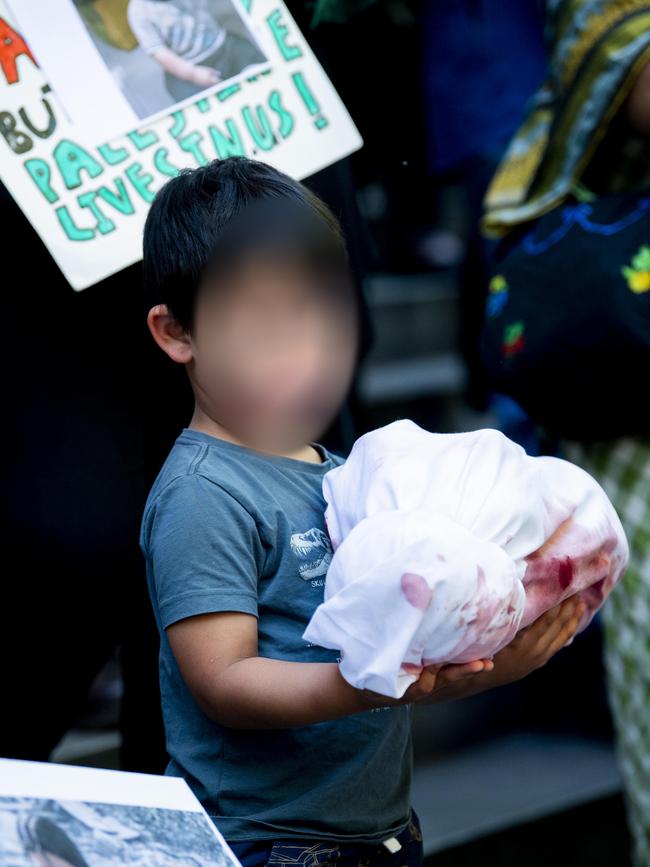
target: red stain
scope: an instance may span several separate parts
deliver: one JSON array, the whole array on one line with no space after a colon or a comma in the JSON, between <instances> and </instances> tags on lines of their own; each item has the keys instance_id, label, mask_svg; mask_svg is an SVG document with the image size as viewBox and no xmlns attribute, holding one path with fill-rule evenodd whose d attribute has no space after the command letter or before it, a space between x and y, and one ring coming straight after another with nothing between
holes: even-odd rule
<instances>
[{"instance_id":1,"label":"red stain","mask_svg":"<svg viewBox=\"0 0 650 867\"><path fill-rule=\"evenodd\" d=\"M432 598L432 591L424 577L414 573L404 573L401 577L400 582L402 592L410 605L424 612L428 607Z\"/></svg>"},{"instance_id":2,"label":"red stain","mask_svg":"<svg viewBox=\"0 0 650 867\"><path fill-rule=\"evenodd\" d=\"M558 562L558 581L563 591L571 584L573 577L573 564L570 558L566 557Z\"/></svg>"},{"instance_id":3,"label":"red stain","mask_svg":"<svg viewBox=\"0 0 650 867\"><path fill-rule=\"evenodd\" d=\"M525 584L530 585L533 581L546 583L548 591L552 591L550 582L557 581L562 591L566 590L572 582L574 574L574 568L572 560L568 556L560 557L540 554L540 550L526 558L529 565L525 578Z\"/></svg>"},{"instance_id":4,"label":"red stain","mask_svg":"<svg viewBox=\"0 0 650 867\"><path fill-rule=\"evenodd\" d=\"M523 580L526 591L526 606L522 626L526 626L546 611L572 594L578 594L588 607L581 624L581 629L588 623L622 573L622 566L617 555L618 538L614 526L606 526L597 533L569 518L560 523L555 531L538 550L526 558L527 566Z\"/></svg>"}]
</instances>

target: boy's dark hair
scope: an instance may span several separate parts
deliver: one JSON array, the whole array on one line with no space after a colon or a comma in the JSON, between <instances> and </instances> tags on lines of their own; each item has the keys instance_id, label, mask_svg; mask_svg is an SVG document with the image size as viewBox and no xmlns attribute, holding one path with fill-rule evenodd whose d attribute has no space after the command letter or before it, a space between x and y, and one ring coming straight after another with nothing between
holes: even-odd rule
<instances>
[{"instance_id":1,"label":"boy's dark hair","mask_svg":"<svg viewBox=\"0 0 650 867\"><path fill-rule=\"evenodd\" d=\"M239 260L243 254L262 248L278 251L290 239L291 253L297 253L306 260L323 264L328 256L335 266L347 270L347 253L339 223L326 205L302 184L267 164L242 157L231 157L223 160L215 160L200 168L183 170L161 188L151 206L144 228L143 251L143 272L146 298L150 305L166 304L174 317L186 330L191 330L198 291L208 270L223 263L224 259Z\"/></svg>"}]
</instances>

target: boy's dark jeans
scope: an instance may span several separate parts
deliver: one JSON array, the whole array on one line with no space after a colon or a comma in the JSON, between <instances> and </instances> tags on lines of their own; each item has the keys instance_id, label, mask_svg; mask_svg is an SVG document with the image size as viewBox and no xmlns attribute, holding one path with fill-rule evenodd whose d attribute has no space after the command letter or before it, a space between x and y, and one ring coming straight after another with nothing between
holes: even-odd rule
<instances>
[{"instance_id":1,"label":"boy's dark jeans","mask_svg":"<svg viewBox=\"0 0 650 867\"><path fill-rule=\"evenodd\" d=\"M269 840L228 843L243 867L307 867L421 867L423 857L422 836L417 815L412 811L410 823L397 837L402 849L392 854L383 844L374 845L320 841L294 840Z\"/></svg>"}]
</instances>

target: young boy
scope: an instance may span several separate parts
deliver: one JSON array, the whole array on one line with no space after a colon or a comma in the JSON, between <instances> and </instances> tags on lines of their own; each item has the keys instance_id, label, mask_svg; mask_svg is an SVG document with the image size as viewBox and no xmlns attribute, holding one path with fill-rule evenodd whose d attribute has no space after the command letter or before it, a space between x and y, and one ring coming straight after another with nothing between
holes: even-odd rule
<instances>
[{"instance_id":1,"label":"young boy","mask_svg":"<svg viewBox=\"0 0 650 867\"><path fill-rule=\"evenodd\" d=\"M209 87L234 76L253 66L264 62L266 58L253 42L227 30L216 18L205 0L130 0L128 8L129 24L141 48L159 64L165 73L165 86L175 101L188 99Z\"/></svg>"},{"instance_id":2,"label":"young boy","mask_svg":"<svg viewBox=\"0 0 650 867\"><path fill-rule=\"evenodd\" d=\"M410 804L412 703L455 699L517 679L545 663L574 634L580 612L572 601L545 615L491 661L426 669L400 701L352 688L339 674L336 653L305 643L301 634L320 601L331 550L323 521L322 475L343 460L312 441L336 413L350 380L356 353L356 310L348 276L345 246L335 217L305 187L267 165L242 158L232 158L179 174L158 193L148 217L144 237L144 282L155 303L147 319L154 339L173 360L185 365L196 398L193 418L175 443L146 504L141 537L153 605L161 637L160 674L170 773L184 777L244 864L420 864L421 838Z\"/></svg>"}]
</instances>

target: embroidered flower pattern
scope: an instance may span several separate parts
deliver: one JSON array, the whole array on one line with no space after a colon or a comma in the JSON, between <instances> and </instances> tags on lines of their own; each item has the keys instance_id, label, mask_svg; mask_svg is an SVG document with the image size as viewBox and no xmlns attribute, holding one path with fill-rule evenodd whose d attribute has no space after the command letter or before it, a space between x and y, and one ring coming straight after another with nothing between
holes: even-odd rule
<instances>
[{"instance_id":1,"label":"embroidered flower pattern","mask_svg":"<svg viewBox=\"0 0 650 867\"><path fill-rule=\"evenodd\" d=\"M486 315L491 318L499 315L502 311L508 299L509 291L507 281L503 275L499 274L492 277L489 283L489 292L486 307Z\"/></svg>"},{"instance_id":2,"label":"embroidered flower pattern","mask_svg":"<svg viewBox=\"0 0 650 867\"><path fill-rule=\"evenodd\" d=\"M521 351L524 347L524 333L525 327L523 322L517 321L505 327L503 341L501 349L502 355L506 357L511 357Z\"/></svg>"},{"instance_id":3,"label":"embroidered flower pattern","mask_svg":"<svg viewBox=\"0 0 650 867\"><path fill-rule=\"evenodd\" d=\"M650 246L644 245L640 249L636 255L632 257L631 266L625 266L621 269L623 277L626 279L629 289L636 294L641 294L650 291Z\"/></svg>"}]
</instances>

